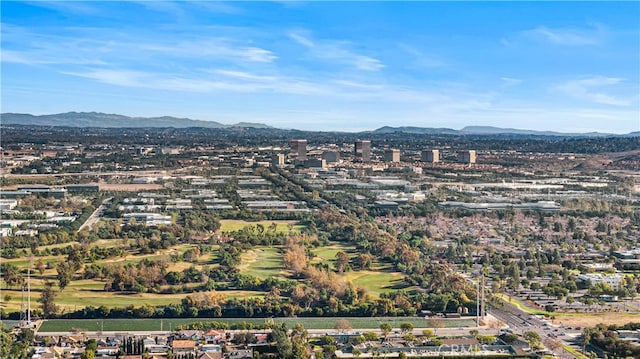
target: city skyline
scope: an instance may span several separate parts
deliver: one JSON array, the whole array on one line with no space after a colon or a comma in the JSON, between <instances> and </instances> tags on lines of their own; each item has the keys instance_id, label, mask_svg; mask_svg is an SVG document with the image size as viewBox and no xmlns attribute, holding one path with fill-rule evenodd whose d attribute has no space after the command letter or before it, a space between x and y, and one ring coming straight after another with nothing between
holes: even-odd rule
<instances>
[{"instance_id":1,"label":"city skyline","mask_svg":"<svg viewBox=\"0 0 640 359\"><path fill-rule=\"evenodd\" d=\"M73 111L92 111L149 117L165 115L226 123L258 122L281 128L354 131L375 129L384 125L458 128L474 125L569 132L598 132L625 133L640 130L640 40L637 2L532 2L357 2L337 3L315 2L12 2L2 2L2 111L46 114Z\"/></svg>"}]
</instances>

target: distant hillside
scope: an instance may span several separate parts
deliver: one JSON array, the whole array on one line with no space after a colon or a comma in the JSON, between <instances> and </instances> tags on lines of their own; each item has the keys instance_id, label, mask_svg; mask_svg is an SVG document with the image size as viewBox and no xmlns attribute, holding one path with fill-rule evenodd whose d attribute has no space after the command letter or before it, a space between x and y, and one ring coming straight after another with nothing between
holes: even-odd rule
<instances>
[{"instance_id":1,"label":"distant hillside","mask_svg":"<svg viewBox=\"0 0 640 359\"><path fill-rule=\"evenodd\" d=\"M379 134L392 133L402 132L406 133L419 134L449 134L456 135L461 132L453 129L445 128L426 128L410 126L396 127L385 126L380 128L373 131L373 133Z\"/></svg>"},{"instance_id":2,"label":"distant hillside","mask_svg":"<svg viewBox=\"0 0 640 359\"><path fill-rule=\"evenodd\" d=\"M246 127L257 128L270 128L265 124L243 122L231 125L226 125L213 121L208 121L194 120L186 118L179 118L167 116L146 118L140 117L132 117L115 114L109 114L93 112L69 112L66 113L36 116L29 114L7 113L1 114L0 124L32 125L47 126L82 127L111 128L142 128L147 127L162 128L166 127L181 128L197 127L208 128Z\"/></svg>"},{"instance_id":3,"label":"distant hillside","mask_svg":"<svg viewBox=\"0 0 640 359\"><path fill-rule=\"evenodd\" d=\"M537 136L557 136L570 137L574 136L587 137L613 136L613 134L595 132L583 133L565 133L550 131L545 131L525 130L509 128L503 128L488 126L467 126L460 130L456 130L447 128L428 128L407 126L405 127L396 127L384 126L372 132L377 134L396 133L401 132L415 134L440 134L463 135L514 135ZM632 136L640 134L635 132L622 136Z\"/></svg>"},{"instance_id":4,"label":"distant hillside","mask_svg":"<svg viewBox=\"0 0 640 359\"><path fill-rule=\"evenodd\" d=\"M459 131L464 134L485 134L489 135L498 134L510 134L527 135L550 136L587 136L591 137L600 136L610 136L613 134L595 132L583 133L566 133L551 131L545 131L527 130L508 128L502 128L490 126L467 126Z\"/></svg>"}]
</instances>

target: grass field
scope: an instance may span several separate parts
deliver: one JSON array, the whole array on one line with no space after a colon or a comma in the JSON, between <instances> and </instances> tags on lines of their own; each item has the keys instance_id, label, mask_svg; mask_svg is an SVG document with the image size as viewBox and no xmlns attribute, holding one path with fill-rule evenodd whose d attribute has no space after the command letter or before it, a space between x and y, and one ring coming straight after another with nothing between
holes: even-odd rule
<instances>
[{"instance_id":1,"label":"grass field","mask_svg":"<svg viewBox=\"0 0 640 359\"><path fill-rule=\"evenodd\" d=\"M392 272L378 271L365 270L361 271L348 272L343 275L346 279L354 284L367 290L367 292L375 296L379 296L381 293L385 293L393 290L397 290L403 288L403 281L404 275L399 272Z\"/></svg>"},{"instance_id":2,"label":"grass field","mask_svg":"<svg viewBox=\"0 0 640 359\"><path fill-rule=\"evenodd\" d=\"M87 306L125 307L131 305L138 307L146 304L161 306L179 302L190 293L163 294L149 293L139 293L103 292L105 283L97 280L74 280L62 291L57 291L55 301L60 311L65 312L74 311ZM22 293L18 290L7 290L3 288L2 293L2 308L9 312L19 311L22 304ZM235 298L262 297L265 293L257 291L229 290L230 291L219 291L228 298ZM35 279L32 284L32 294L31 305L33 309L37 309L41 306L38 300L40 296L40 290L43 286L41 281ZM24 306L27 306L27 296L25 292ZM12 298L8 302L4 300L7 295Z\"/></svg>"},{"instance_id":3,"label":"grass field","mask_svg":"<svg viewBox=\"0 0 640 359\"><path fill-rule=\"evenodd\" d=\"M54 283L56 291L56 304L62 312L76 311L86 306L124 307L129 305L140 306L145 304L161 306L180 302L188 293L167 294L141 293L103 292L105 281L93 279L78 279L81 273L62 291L57 289L56 268L45 269L41 276L35 269L31 274L32 308L38 308L40 293L46 279ZM288 278L290 273L284 267L282 261L281 247L273 247L259 246L244 252L241 257L239 268L242 273L264 279L271 277ZM164 259L169 263L168 271L181 271L193 265L200 269L204 266L215 266L216 249L202 254L195 263L169 261L172 255L180 255L193 246L189 244L178 244L167 249L148 254L136 254L128 252L121 257L98 260L97 264L107 264L124 265L128 263L136 263L145 258L157 260ZM383 264L374 262L372 269L364 271L349 271L341 275L348 281L362 288L375 297L394 289L399 289L403 277L401 273L392 271ZM331 245L312 249L316 256L310 263L326 263L335 268L335 254L342 250L355 259L356 251L352 245L340 243L331 243ZM4 310L11 312L20 310L22 303L22 292L16 288L4 291L0 303ZM247 225L258 223L268 226L272 221L253 222L232 220L223 220L224 226L229 230L241 228ZM110 247L126 245L126 241L119 239L98 240L90 246ZM227 291L223 293L229 298L253 296L262 296L266 293L249 291ZM29 264L29 257L4 260L21 268L24 275ZM65 259L65 255L36 257L44 262L54 264ZM282 231L289 231L291 223L298 228L295 221L274 221ZM77 243L66 243L65 245L72 245ZM9 301L5 300L8 295ZM47 247L52 248L57 245Z\"/></svg>"},{"instance_id":4,"label":"grass field","mask_svg":"<svg viewBox=\"0 0 640 359\"><path fill-rule=\"evenodd\" d=\"M276 231L280 232L289 233L289 225L293 225L293 231L296 232L305 227L298 224L298 222L294 220L271 220L257 221L233 220L227 219L225 220L220 220L221 226L220 231L224 232L228 232L237 231L247 226L261 224L266 228L273 223L276 223Z\"/></svg>"},{"instance_id":5,"label":"grass field","mask_svg":"<svg viewBox=\"0 0 640 359\"><path fill-rule=\"evenodd\" d=\"M284 276L286 273L282 263L282 256L279 252L278 248L268 247L257 247L243 253L241 257L241 264L238 266L241 273L253 276L262 279L275 276Z\"/></svg>"},{"instance_id":6,"label":"grass field","mask_svg":"<svg viewBox=\"0 0 640 359\"><path fill-rule=\"evenodd\" d=\"M312 249L312 252L317 256L311 260L311 263L327 263L333 268L335 268L336 254L341 251L347 253L352 259L355 255L355 247L341 243L332 243L331 245Z\"/></svg>"},{"instance_id":7,"label":"grass field","mask_svg":"<svg viewBox=\"0 0 640 359\"><path fill-rule=\"evenodd\" d=\"M367 292L375 296L394 290L402 289L403 285L402 281L404 277L402 273L393 271L385 264L374 262L372 266L371 270L348 271L342 275L346 280L358 286L367 290ZM317 256L312 259L311 263L328 263L331 268L335 268L336 254L341 251L346 253L353 259L357 254L354 246L341 243L332 243L331 245L312 249L312 252Z\"/></svg>"},{"instance_id":8,"label":"grass field","mask_svg":"<svg viewBox=\"0 0 640 359\"><path fill-rule=\"evenodd\" d=\"M266 319L260 318L181 318L176 319L107 319L103 320L95 319L79 320L69 319L49 320L44 322L39 332L65 332L75 328L87 331L116 331L120 332L133 331L161 331L161 324L164 331L177 326L194 322L207 321L224 322L230 324L245 322L256 325L263 324ZM383 323L389 323L394 328L399 328L401 323L408 322L413 324L415 328L424 328L428 325L425 319L414 317L353 317L349 318L331 317L301 317L297 318L275 318L276 324L285 323L291 329L295 324L300 323L307 329L334 329L337 320L345 319L349 321L353 329L377 329ZM473 320L461 319L443 321L446 327L467 327L476 325Z\"/></svg>"}]
</instances>

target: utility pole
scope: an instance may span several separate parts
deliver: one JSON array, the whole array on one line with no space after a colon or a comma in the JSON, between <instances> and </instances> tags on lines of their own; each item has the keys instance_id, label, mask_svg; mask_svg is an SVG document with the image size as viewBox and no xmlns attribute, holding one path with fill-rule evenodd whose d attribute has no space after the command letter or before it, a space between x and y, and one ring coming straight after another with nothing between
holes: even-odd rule
<instances>
[{"instance_id":1,"label":"utility pole","mask_svg":"<svg viewBox=\"0 0 640 359\"><path fill-rule=\"evenodd\" d=\"M30 275L30 271L31 267L28 268L27 279L28 301L27 322L28 325L31 325L31 298Z\"/></svg>"},{"instance_id":2,"label":"utility pole","mask_svg":"<svg viewBox=\"0 0 640 359\"><path fill-rule=\"evenodd\" d=\"M480 311L481 319L484 320L485 318L485 280L484 271L481 271L481 283L482 281L481 288L482 292L481 293L481 306Z\"/></svg>"},{"instance_id":3,"label":"utility pole","mask_svg":"<svg viewBox=\"0 0 640 359\"><path fill-rule=\"evenodd\" d=\"M476 326L479 327L480 325L480 282L478 281L476 288L477 289L476 300Z\"/></svg>"}]
</instances>

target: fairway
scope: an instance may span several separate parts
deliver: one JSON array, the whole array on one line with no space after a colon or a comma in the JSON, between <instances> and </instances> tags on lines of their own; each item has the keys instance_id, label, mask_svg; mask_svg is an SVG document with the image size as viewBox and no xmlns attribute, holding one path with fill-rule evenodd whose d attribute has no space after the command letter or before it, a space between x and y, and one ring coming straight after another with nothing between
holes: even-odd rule
<instances>
[{"instance_id":1,"label":"fairway","mask_svg":"<svg viewBox=\"0 0 640 359\"><path fill-rule=\"evenodd\" d=\"M265 318L174 318L170 319L107 319L103 320L97 319L58 319L45 321L38 333L55 332L66 332L74 328L84 331L108 331L115 332L138 331L158 331L162 330L167 331L177 326L195 322L205 322L210 321L223 322L229 325L245 322L260 325L265 322ZM298 318L274 318L276 324L285 323L288 328L292 328L298 323L302 324L306 329L334 329L337 320L347 320L351 325L353 329L378 329L382 323L389 323L395 329L400 328L401 323L407 322L413 324L415 328L427 328L427 322L424 318L412 317L300 317ZM443 320L445 327L471 327L476 324L473 319L457 319L453 320Z\"/></svg>"},{"instance_id":2,"label":"fairway","mask_svg":"<svg viewBox=\"0 0 640 359\"><path fill-rule=\"evenodd\" d=\"M336 254L341 251L347 253L352 258L354 257L355 247L350 245L345 245L341 243L337 243L333 242L332 245L315 248L312 249L312 252L317 256L310 261L313 263L321 262L324 263L332 263L330 264L333 268L335 262Z\"/></svg>"},{"instance_id":3,"label":"fairway","mask_svg":"<svg viewBox=\"0 0 640 359\"><path fill-rule=\"evenodd\" d=\"M399 272L390 272L365 270L363 271L359 271L347 272L342 275L346 278L345 279L359 287L366 289L368 293L378 297L382 293L386 293L395 290L401 289L405 287L403 281L404 275Z\"/></svg>"},{"instance_id":4,"label":"fairway","mask_svg":"<svg viewBox=\"0 0 640 359\"><path fill-rule=\"evenodd\" d=\"M277 224L276 231L280 233L289 233L289 225L293 225L293 232L299 232L304 226L298 224L298 221L292 220L275 220L251 221L239 220L225 219L220 221L221 225L220 230L222 232L229 232L241 230L245 227L248 226L260 224L264 226L265 230L273 223Z\"/></svg>"},{"instance_id":5,"label":"fairway","mask_svg":"<svg viewBox=\"0 0 640 359\"><path fill-rule=\"evenodd\" d=\"M241 256L241 263L238 267L241 273L253 276L262 279L270 277L284 275L284 268L282 262L282 254L280 254L278 248L268 247L257 247L243 253Z\"/></svg>"}]
</instances>

